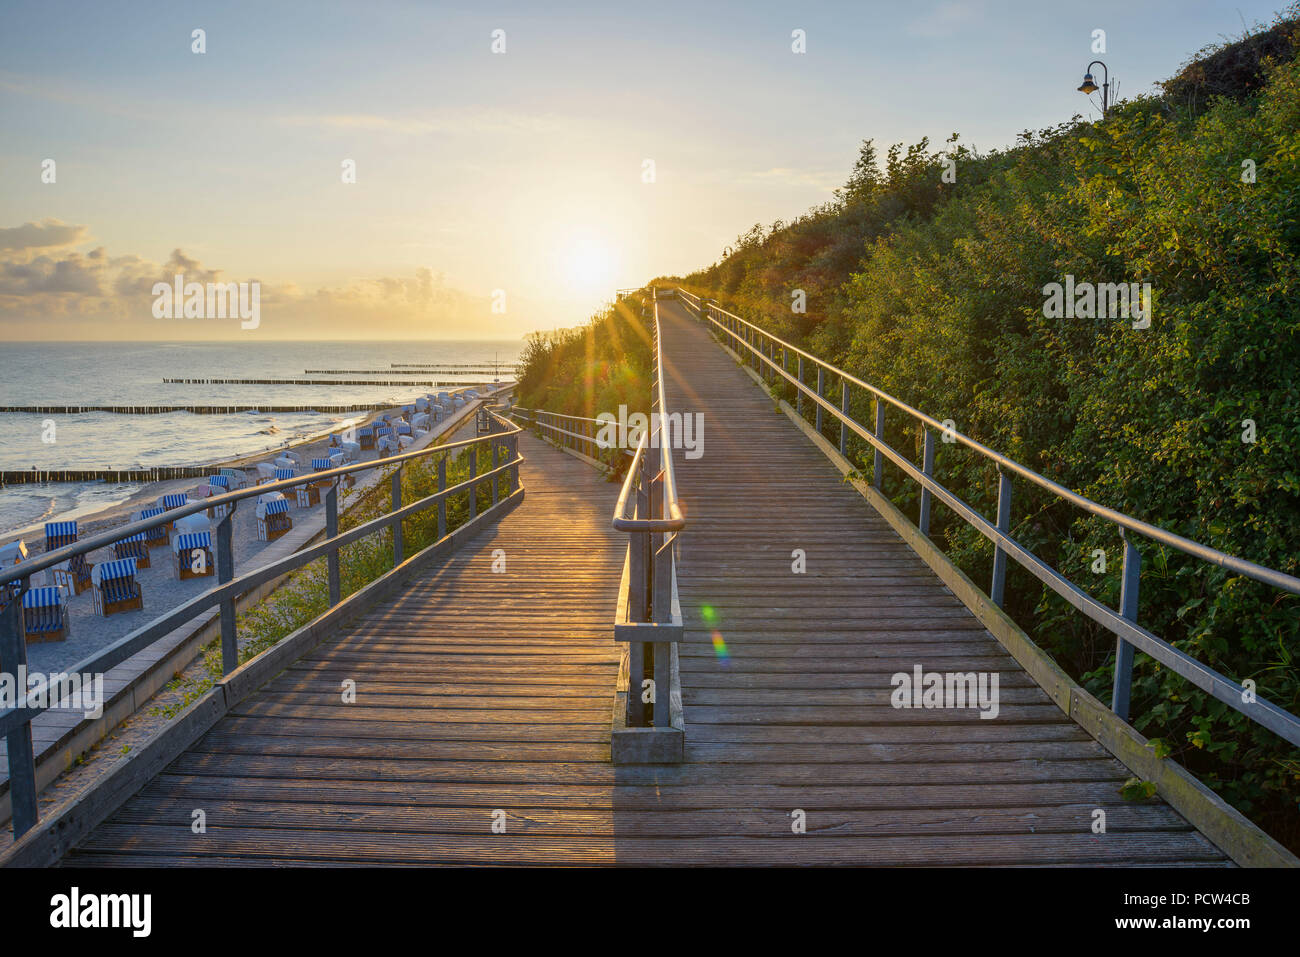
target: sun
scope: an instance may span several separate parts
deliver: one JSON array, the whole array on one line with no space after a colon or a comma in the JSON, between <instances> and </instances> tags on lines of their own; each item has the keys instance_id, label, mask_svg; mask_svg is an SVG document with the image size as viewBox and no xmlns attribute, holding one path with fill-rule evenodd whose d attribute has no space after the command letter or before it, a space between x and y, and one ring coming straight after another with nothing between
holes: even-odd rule
<instances>
[{"instance_id":1,"label":"sun","mask_svg":"<svg viewBox=\"0 0 1300 957\"><path fill-rule=\"evenodd\" d=\"M592 236L579 236L570 243L565 256L565 272L570 284L583 292L597 291L613 285L615 281L615 257L610 247L604 241Z\"/></svg>"}]
</instances>

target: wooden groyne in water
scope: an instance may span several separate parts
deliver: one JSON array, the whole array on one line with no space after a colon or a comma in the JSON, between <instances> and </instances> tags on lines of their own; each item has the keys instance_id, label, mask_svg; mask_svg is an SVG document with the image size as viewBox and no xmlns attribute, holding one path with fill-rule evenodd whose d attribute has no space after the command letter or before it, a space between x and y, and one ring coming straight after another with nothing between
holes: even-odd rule
<instances>
[{"instance_id":1,"label":"wooden groyne in water","mask_svg":"<svg viewBox=\"0 0 1300 957\"><path fill-rule=\"evenodd\" d=\"M149 415L182 412L217 415L224 414L254 413L261 414L294 413L347 414L393 408L394 402L379 403L357 403L344 406L296 405L257 406L251 405L166 405L104 406L40 405L0 406L0 413L59 414L78 414L98 412L131 415Z\"/></svg>"},{"instance_id":2,"label":"wooden groyne in water","mask_svg":"<svg viewBox=\"0 0 1300 957\"><path fill-rule=\"evenodd\" d=\"M163 378L163 384L210 385L304 385L318 386L322 385L337 386L434 386L438 383L431 379L423 380L354 380L332 379L309 379L301 378L277 379L210 378Z\"/></svg>"},{"instance_id":3,"label":"wooden groyne in water","mask_svg":"<svg viewBox=\"0 0 1300 957\"><path fill-rule=\"evenodd\" d=\"M75 482L148 483L181 479L199 479L215 474L219 471L219 466L189 466L185 467L161 467L134 469L106 469L10 470L0 471L0 488L12 485Z\"/></svg>"},{"instance_id":4,"label":"wooden groyne in water","mask_svg":"<svg viewBox=\"0 0 1300 957\"><path fill-rule=\"evenodd\" d=\"M498 375L502 371L512 371L512 367L503 367L499 369L478 368L424 367L402 369L305 369L303 375L394 375L411 376L437 374L452 375Z\"/></svg>"}]
</instances>

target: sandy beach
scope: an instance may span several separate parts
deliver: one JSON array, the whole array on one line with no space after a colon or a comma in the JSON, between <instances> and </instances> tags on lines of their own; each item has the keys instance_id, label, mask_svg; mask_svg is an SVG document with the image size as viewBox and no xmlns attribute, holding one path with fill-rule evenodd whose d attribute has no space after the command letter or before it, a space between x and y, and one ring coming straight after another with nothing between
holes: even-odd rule
<instances>
[{"instance_id":1,"label":"sandy beach","mask_svg":"<svg viewBox=\"0 0 1300 957\"><path fill-rule=\"evenodd\" d=\"M179 580L175 555L169 547L150 548L151 568L138 570L137 579L143 595L143 609L103 617L93 610L91 589L65 599L65 611L71 628L64 641L28 643L28 667L47 672L65 669L214 584L215 576ZM138 510L154 506L162 495L188 492L206 484L205 480L188 479L150 483L122 502L77 520L81 539L127 523ZM257 540L254 499L241 502L232 517L235 573L259 565L258 556L270 543ZM318 437L210 466L214 475L221 467L253 470L257 463L270 461L291 450L300 456L305 472L314 457L327 457L330 432ZM301 509L291 498L290 514L295 526L311 522L323 523L323 504ZM43 530L32 534L10 536L7 540L23 539L32 558L45 552ZM373 412L357 422L358 429L386 415L400 414L401 405ZM90 564L112 560L115 556L110 546L86 553ZM375 450L362 451L360 461L375 461L379 456ZM34 584L50 584L46 573L37 573ZM348 496L345 492L340 505L346 507ZM255 472L250 471L250 485L255 479Z\"/></svg>"}]
</instances>

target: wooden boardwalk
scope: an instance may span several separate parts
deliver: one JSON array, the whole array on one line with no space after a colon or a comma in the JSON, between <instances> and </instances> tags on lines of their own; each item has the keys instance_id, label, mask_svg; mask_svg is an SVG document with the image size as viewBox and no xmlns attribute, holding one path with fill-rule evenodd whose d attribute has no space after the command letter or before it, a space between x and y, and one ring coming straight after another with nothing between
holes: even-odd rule
<instances>
[{"instance_id":1,"label":"wooden boardwalk","mask_svg":"<svg viewBox=\"0 0 1300 957\"><path fill-rule=\"evenodd\" d=\"M704 416L704 456L678 462L679 491L688 519L679 574L688 637L681 649L687 761L679 766L612 766L608 739L617 654L612 639L613 606L625 541L609 527L615 489L580 462L526 438L525 503L396 600L321 647L240 706L78 846L70 864L746 864L973 865L1228 864L1227 858L1164 803L1129 804L1117 792L1129 772L1064 715L974 618L676 303L661 303L668 408ZM891 674L925 670L999 673L1000 715L985 721L973 710L896 710L889 705ZM357 680L357 704L341 703L340 684ZM490 572L496 548L506 550L507 575ZM1107 812L1107 833L1091 832L1094 808ZM206 811L207 833L191 833L192 812ZM791 571L794 548L807 552L806 574ZM506 829L494 834L493 811Z\"/></svg>"}]
</instances>

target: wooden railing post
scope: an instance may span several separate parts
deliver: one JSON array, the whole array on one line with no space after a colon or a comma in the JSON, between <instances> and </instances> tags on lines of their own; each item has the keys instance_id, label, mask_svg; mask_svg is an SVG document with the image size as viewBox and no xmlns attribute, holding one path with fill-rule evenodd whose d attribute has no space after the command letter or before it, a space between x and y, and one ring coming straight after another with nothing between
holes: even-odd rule
<instances>
[{"instance_id":1,"label":"wooden railing post","mask_svg":"<svg viewBox=\"0 0 1300 957\"><path fill-rule=\"evenodd\" d=\"M231 595L220 602L220 628L223 668L223 674L228 675L239 666L236 621L235 597ZM232 523L235 506L233 503L217 525L216 558L218 583L225 584L234 579L234 565Z\"/></svg>"},{"instance_id":2,"label":"wooden railing post","mask_svg":"<svg viewBox=\"0 0 1300 957\"><path fill-rule=\"evenodd\" d=\"M26 722L6 735L13 835L16 839L35 825L39 818L35 769L35 760L30 722ZM12 588L10 584L0 585L0 589L8 590L8 601L0 615L0 670L13 677L17 698L25 700L28 688L17 686L18 675L25 673L27 659L25 639L22 626L22 596L30 587L30 578L23 577L20 588Z\"/></svg>"},{"instance_id":3,"label":"wooden railing post","mask_svg":"<svg viewBox=\"0 0 1300 957\"><path fill-rule=\"evenodd\" d=\"M1140 553L1127 534L1121 528L1124 544L1120 609L1120 616L1131 622L1136 622L1137 614L1141 561ZM1117 637L1115 672L1113 680L1112 711L1123 720L1127 721L1129 717L1134 650L1133 646L1121 637Z\"/></svg>"}]
</instances>

